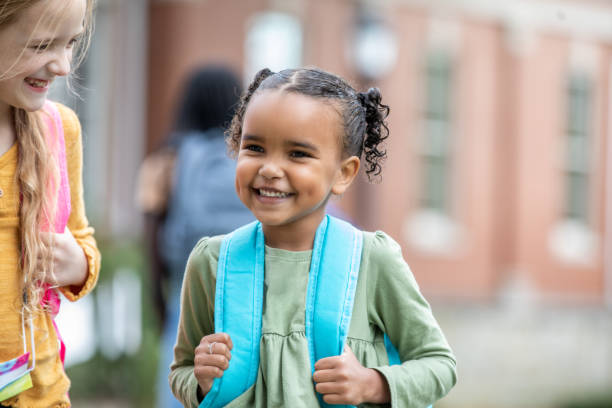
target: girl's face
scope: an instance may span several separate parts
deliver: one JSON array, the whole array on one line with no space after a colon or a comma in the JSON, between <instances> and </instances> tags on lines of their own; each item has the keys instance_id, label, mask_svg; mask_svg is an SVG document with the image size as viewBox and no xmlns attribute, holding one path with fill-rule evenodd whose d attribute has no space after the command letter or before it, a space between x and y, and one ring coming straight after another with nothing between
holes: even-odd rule
<instances>
[{"instance_id":1,"label":"girl's face","mask_svg":"<svg viewBox=\"0 0 612 408\"><path fill-rule=\"evenodd\" d=\"M330 194L342 194L350 184L359 167L359 158L352 157L342 160L341 141L342 128L339 114L334 106L317 99L295 93L271 90L254 95L249 104L244 116L241 141L237 159L236 180L236 190L241 200L263 225L264 231L279 227L289 227L304 233L314 232L325 214L325 206Z\"/></svg>"},{"instance_id":2,"label":"girl's face","mask_svg":"<svg viewBox=\"0 0 612 408\"><path fill-rule=\"evenodd\" d=\"M57 76L66 76L70 71L70 63L76 38L82 34L87 0L49 0L38 2L23 11L14 22L0 29L0 98L0 112L6 112L10 106L32 111L40 109L44 104L50 85Z\"/></svg>"}]
</instances>

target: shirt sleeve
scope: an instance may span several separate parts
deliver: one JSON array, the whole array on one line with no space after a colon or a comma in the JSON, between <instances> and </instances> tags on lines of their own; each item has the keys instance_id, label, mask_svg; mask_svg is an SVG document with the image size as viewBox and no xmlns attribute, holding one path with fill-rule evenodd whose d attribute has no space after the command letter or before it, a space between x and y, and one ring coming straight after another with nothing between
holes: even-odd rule
<instances>
[{"instance_id":1,"label":"shirt sleeve","mask_svg":"<svg viewBox=\"0 0 612 408\"><path fill-rule=\"evenodd\" d=\"M101 256L94 237L94 229L90 226L86 215L83 194L82 169L83 165L82 152L82 140L80 123L75 113L70 109L60 104L57 104L62 120L65 142L67 169L70 187L71 211L67 225L79 246L83 249L88 265L87 279L82 286L70 286L59 288L69 301L75 301L86 295L95 287L99 274Z\"/></svg>"},{"instance_id":2,"label":"shirt sleeve","mask_svg":"<svg viewBox=\"0 0 612 408\"><path fill-rule=\"evenodd\" d=\"M368 271L368 282L367 287L369 303L368 312L370 320L389 336L392 343L397 349L403 363L399 365L375 367L387 380L391 394L391 407L424 408L446 395L456 382L456 361L448 343L427 302L420 292L416 280L403 258L400 246L387 235L381 232L371 235L372 243L368 254L364 254L364 261L369 265L364 265Z\"/></svg>"},{"instance_id":3,"label":"shirt sleeve","mask_svg":"<svg viewBox=\"0 0 612 408\"><path fill-rule=\"evenodd\" d=\"M214 332L214 294L216 270L220 240L213 238L203 238L196 244L189 257L184 276L181 294L181 309L176 343L174 349L174 360L170 367L169 380L171 389L179 401L186 407L199 407L197 396L198 384L194 374L194 352L203 337Z\"/></svg>"}]
</instances>

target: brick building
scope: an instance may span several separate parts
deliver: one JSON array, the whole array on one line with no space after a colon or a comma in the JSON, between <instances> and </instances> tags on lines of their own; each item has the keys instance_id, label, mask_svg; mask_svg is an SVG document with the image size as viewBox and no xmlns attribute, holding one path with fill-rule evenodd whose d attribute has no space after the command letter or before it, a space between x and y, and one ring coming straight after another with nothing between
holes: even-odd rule
<instances>
[{"instance_id":1,"label":"brick building","mask_svg":"<svg viewBox=\"0 0 612 408\"><path fill-rule=\"evenodd\" d=\"M87 102L93 143L101 145L91 156L93 168L108 169L106 179L97 182L89 202L110 191L110 206L98 207L99 218L110 235L133 234L138 218L131 204L132 181L138 162L133 160L154 148L168 131L182 78L195 66L211 62L226 62L247 79L261 66L315 65L342 75L358 86L378 85L391 109L387 164L380 184L370 185L360 181L339 204L364 227L383 229L401 243L404 253L459 357L460 383L438 407L555 406L584 394L608 390L612 380L612 315L612 6L608 1L500 0L395 0L375 1L331 0L147 0L127 1L100 1L97 38L87 70L113 103ZM111 118L101 125L100 117Z\"/></svg>"}]
</instances>

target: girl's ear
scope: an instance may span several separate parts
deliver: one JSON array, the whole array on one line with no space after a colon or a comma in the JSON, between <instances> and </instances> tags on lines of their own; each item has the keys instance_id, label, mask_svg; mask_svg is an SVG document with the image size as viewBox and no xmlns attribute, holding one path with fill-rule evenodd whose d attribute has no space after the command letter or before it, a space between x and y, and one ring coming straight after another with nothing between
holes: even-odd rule
<instances>
[{"instance_id":1,"label":"girl's ear","mask_svg":"<svg viewBox=\"0 0 612 408\"><path fill-rule=\"evenodd\" d=\"M360 166L360 159L356 156L351 156L342 161L336 180L332 188L332 193L336 195L340 195L344 193L353 181L357 174Z\"/></svg>"}]
</instances>

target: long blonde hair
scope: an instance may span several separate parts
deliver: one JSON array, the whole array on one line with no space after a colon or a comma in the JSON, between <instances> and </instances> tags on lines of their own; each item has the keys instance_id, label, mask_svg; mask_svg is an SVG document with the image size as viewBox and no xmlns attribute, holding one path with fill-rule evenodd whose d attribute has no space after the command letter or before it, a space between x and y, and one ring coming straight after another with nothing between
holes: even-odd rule
<instances>
[{"instance_id":1,"label":"long blonde hair","mask_svg":"<svg viewBox=\"0 0 612 408\"><path fill-rule=\"evenodd\" d=\"M55 196L47 194L49 185L57 185L59 174L58 166L48 146L45 136L46 128L42 110L30 112L20 108L12 107L12 116L19 152L17 170L15 175L21 196L20 213L20 240L21 244L20 263L23 274L23 293L24 305L29 314L42 311L41 301L44 291L42 284L47 276L52 276L52 245L46 245L41 236L41 225L53 225L55 210ZM93 12L95 0L86 0L86 10L84 24L84 33L75 44L72 71L83 61L85 53L89 45L93 28ZM0 29L4 28L17 20L22 12L42 0L0 0ZM38 22L38 26L48 13L43 13ZM0 79L8 73L0 73ZM23 51L18 58L22 57Z\"/></svg>"}]
</instances>

